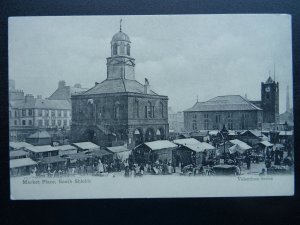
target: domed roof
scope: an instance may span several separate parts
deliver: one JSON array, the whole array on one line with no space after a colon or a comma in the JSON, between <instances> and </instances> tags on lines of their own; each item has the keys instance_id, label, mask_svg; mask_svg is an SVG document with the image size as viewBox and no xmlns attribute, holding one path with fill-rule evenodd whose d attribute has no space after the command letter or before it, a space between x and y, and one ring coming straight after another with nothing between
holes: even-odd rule
<instances>
[{"instance_id":1,"label":"domed roof","mask_svg":"<svg viewBox=\"0 0 300 225\"><path fill-rule=\"evenodd\" d=\"M121 31L120 31L114 35L112 39L112 42L121 41L131 42L130 41L130 40L127 34L126 34Z\"/></svg>"}]
</instances>

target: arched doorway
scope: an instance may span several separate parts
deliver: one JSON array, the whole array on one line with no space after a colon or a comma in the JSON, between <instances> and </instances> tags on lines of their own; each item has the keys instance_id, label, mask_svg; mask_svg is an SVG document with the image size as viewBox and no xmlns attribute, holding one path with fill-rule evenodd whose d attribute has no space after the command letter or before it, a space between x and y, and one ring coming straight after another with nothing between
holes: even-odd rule
<instances>
[{"instance_id":1,"label":"arched doorway","mask_svg":"<svg viewBox=\"0 0 300 225\"><path fill-rule=\"evenodd\" d=\"M96 132L94 130L90 129L89 129L85 131L86 136L88 141L91 142L95 142L96 140Z\"/></svg>"},{"instance_id":2,"label":"arched doorway","mask_svg":"<svg viewBox=\"0 0 300 225\"><path fill-rule=\"evenodd\" d=\"M156 140L163 140L164 138L164 132L163 128L159 128L158 130L157 128L156 135Z\"/></svg>"},{"instance_id":3,"label":"arched doorway","mask_svg":"<svg viewBox=\"0 0 300 225\"><path fill-rule=\"evenodd\" d=\"M154 130L153 128L149 128L146 130L145 137L145 141L148 142L154 141L154 133L155 135Z\"/></svg>"},{"instance_id":4,"label":"arched doorway","mask_svg":"<svg viewBox=\"0 0 300 225\"><path fill-rule=\"evenodd\" d=\"M135 145L136 146L143 143L143 136L142 129L138 128L133 132L134 143Z\"/></svg>"}]
</instances>

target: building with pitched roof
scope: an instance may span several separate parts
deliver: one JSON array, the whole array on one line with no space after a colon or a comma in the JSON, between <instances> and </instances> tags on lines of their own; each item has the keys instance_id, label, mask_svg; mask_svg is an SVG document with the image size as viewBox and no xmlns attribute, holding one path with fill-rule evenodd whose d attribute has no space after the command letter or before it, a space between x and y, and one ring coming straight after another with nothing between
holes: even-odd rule
<instances>
[{"instance_id":1,"label":"building with pitched roof","mask_svg":"<svg viewBox=\"0 0 300 225\"><path fill-rule=\"evenodd\" d=\"M246 99L238 95L228 95L226 96L219 96L211 99L205 102L198 102L192 107L184 111L184 121L185 129L189 131L206 130L219 130L225 125L227 129L234 130L238 130L253 129L257 128L262 121L262 109L257 106Z\"/></svg>"},{"instance_id":2,"label":"building with pitched roof","mask_svg":"<svg viewBox=\"0 0 300 225\"><path fill-rule=\"evenodd\" d=\"M111 41L111 56L107 58L107 78L100 83L95 82L95 86L84 92L72 96L72 129L71 133L73 142L84 141L90 141L104 147L114 146L127 144L129 149L145 141L150 141L167 138L169 129L168 122L168 97L156 93L151 89L149 81L146 77L143 85L135 79L135 60L131 55L131 42L128 36L121 30L114 35Z\"/></svg>"}]
</instances>

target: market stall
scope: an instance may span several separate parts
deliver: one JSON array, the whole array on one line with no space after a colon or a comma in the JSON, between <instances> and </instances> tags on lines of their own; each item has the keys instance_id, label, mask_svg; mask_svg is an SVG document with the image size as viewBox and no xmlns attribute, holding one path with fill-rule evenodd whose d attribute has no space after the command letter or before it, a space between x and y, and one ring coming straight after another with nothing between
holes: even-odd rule
<instances>
[{"instance_id":1,"label":"market stall","mask_svg":"<svg viewBox=\"0 0 300 225\"><path fill-rule=\"evenodd\" d=\"M22 158L20 159L11 159L10 162L10 172L11 176L20 176L29 175L32 168L38 164L30 158Z\"/></svg>"}]
</instances>

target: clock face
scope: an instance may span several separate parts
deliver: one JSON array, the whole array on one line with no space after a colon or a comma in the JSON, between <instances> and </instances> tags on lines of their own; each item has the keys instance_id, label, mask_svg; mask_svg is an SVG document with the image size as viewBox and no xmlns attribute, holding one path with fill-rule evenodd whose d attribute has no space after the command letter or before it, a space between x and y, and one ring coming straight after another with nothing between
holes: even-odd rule
<instances>
[{"instance_id":1,"label":"clock face","mask_svg":"<svg viewBox=\"0 0 300 225\"><path fill-rule=\"evenodd\" d=\"M270 92L270 87L269 86L265 88L266 93L267 92Z\"/></svg>"}]
</instances>

